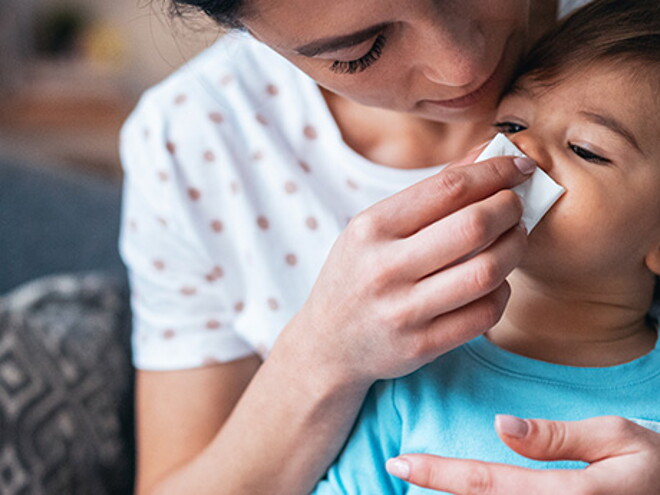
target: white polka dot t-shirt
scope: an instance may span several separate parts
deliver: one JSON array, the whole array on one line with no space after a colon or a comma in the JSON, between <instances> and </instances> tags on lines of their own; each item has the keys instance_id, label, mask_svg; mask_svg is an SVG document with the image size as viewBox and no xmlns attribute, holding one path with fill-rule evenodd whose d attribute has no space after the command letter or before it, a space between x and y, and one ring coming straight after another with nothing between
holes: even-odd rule
<instances>
[{"instance_id":1,"label":"white polka dot t-shirt","mask_svg":"<svg viewBox=\"0 0 660 495\"><path fill-rule=\"evenodd\" d=\"M304 303L334 242L353 215L382 199L438 171L439 167L411 170L394 169L369 162L346 146L316 83L274 52L246 35L227 35L162 83L146 92L121 132L121 150L125 173L123 220L120 248L130 274L134 320L133 346L135 364L139 369L174 370L234 360L256 353L265 356L282 330Z\"/></svg>"}]
</instances>

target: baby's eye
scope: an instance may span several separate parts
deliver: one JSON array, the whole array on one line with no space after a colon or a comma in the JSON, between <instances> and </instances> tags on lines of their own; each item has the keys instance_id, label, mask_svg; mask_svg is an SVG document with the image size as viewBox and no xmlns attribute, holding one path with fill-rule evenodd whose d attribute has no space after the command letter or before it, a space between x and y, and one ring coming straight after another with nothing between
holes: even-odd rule
<instances>
[{"instance_id":1,"label":"baby's eye","mask_svg":"<svg viewBox=\"0 0 660 495\"><path fill-rule=\"evenodd\" d=\"M505 121L503 122L498 122L493 125L500 132L506 134L514 134L528 129L523 125L512 122Z\"/></svg>"},{"instance_id":2,"label":"baby's eye","mask_svg":"<svg viewBox=\"0 0 660 495\"><path fill-rule=\"evenodd\" d=\"M576 155L585 160L594 163L602 164L611 163L611 160L607 159L588 150L579 146L575 145L569 143L569 147Z\"/></svg>"}]
</instances>

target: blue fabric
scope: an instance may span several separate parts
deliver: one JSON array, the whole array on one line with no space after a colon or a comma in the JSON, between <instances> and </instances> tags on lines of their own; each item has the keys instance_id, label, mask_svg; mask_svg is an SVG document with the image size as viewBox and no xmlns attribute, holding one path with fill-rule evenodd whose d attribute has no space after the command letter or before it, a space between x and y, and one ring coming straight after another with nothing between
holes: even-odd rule
<instances>
[{"instance_id":1,"label":"blue fabric","mask_svg":"<svg viewBox=\"0 0 660 495\"><path fill-rule=\"evenodd\" d=\"M121 188L119 182L51 166L38 167L0 157L0 295L5 293L21 284L50 274L93 271L102 271L125 279L125 270L118 254L117 242L118 238Z\"/></svg>"},{"instance_id":2,"label":"blue fabric","mask_svg":"<svg viewBox=\"0 0 660 495\"><path fill-rule=\"evenodd\" d=\"M558 462L544 463L527 459L508 449L498 438L493 427L495 414L509 414L522 417L561 420L578 420L601 415L616 415L660 425L660 344L650 353L630 363L607 368L581 368L558 365L530 359L502 350L482 336L445 355L418 371L403 378L375 383L370 391L354 429L343 451L316 489L315 494L439 494L400 481L387 473L384 466L386 459L405 453L424 453L505 463L534 468L577 468L585 465L578 462Z\"/></svg>"}]
</instances>

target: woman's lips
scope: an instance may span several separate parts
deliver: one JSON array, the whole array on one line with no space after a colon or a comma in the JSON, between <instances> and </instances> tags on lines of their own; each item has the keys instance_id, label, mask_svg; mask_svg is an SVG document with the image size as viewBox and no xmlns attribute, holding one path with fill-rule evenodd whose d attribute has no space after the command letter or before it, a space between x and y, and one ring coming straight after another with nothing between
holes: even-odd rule
<instances>
[{"instance_id":1,"label":"woman's lips","mask_svg":"<svg viewBox=\"0 0 660 495\"><path fill-rule=\"evenodd\" d=\"M498 76L500 72L500 68L502 64L502 60L500 60L497 67L484 83L478 88L470 93L461 97L452 99L435 101L433 100L424 100L423 103L429 104L434 106L438 106L451 109L460 109L467 108L481 101L484 95L488 94L493 87L498 78L495 76Z\"/></svg>"}]
</instances>

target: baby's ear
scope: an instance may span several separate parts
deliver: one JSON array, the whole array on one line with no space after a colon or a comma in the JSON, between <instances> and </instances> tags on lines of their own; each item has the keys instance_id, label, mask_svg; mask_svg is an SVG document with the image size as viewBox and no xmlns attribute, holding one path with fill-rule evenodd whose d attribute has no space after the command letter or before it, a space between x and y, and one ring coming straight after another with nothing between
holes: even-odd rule
<instances>
[{"instance_id":1,"label":"baby's ear","mask_svg":"<svg viewBox=\"0 0 660 495\"><path fill-rule=\"evenodd\" d=\"M646 256L645 261L646 266L654 273L657 275L660 275L660 246L657 246Z\"/></svg>"}]
</instances>

